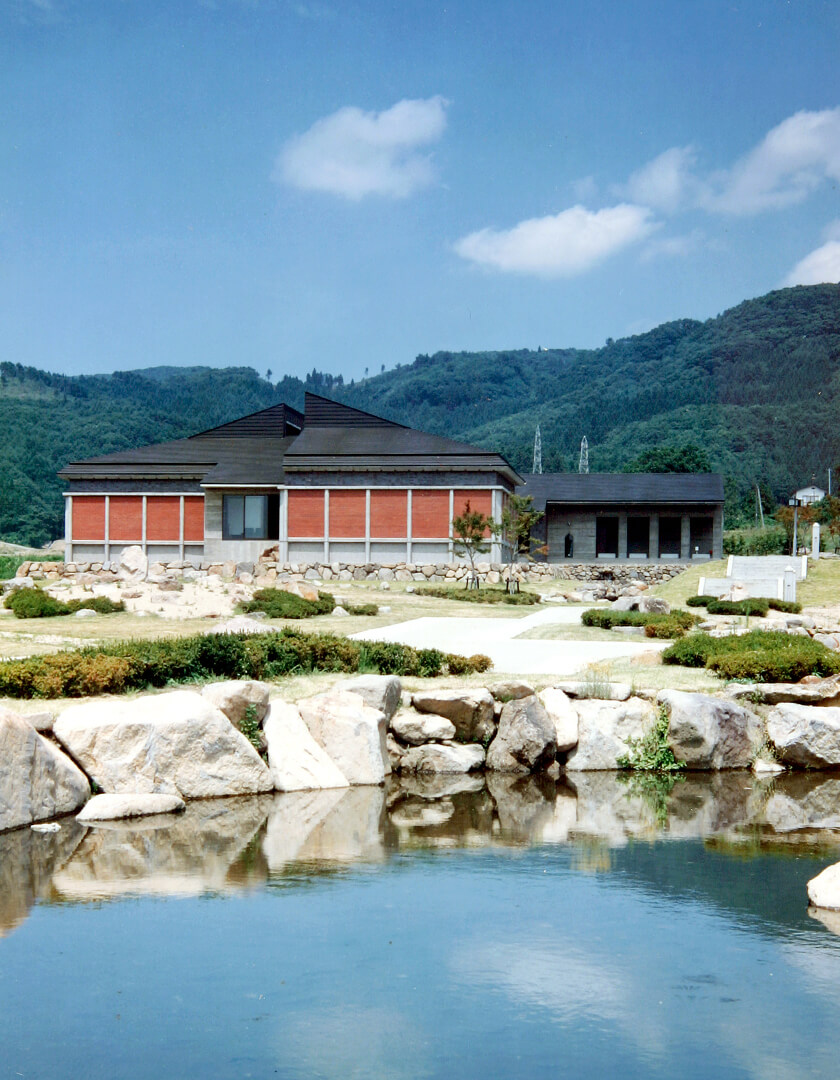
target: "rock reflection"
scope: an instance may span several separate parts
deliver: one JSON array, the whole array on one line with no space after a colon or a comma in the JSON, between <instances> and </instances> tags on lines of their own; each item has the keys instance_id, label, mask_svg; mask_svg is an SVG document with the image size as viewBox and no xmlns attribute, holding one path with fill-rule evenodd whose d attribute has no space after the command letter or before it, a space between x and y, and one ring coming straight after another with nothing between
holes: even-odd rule
<instances>
[{"instance_id":1,"label":"rock reflection","mask_svg":"<svg viewBox=\"0 0 840 1080\"><path fill-rule=\"evenodd\" d=\"M840 846L840 776L797 774L762 780L744 772L684 775L664 780L636 774L578 773L566 781L502 775L390 778L387 785L192 802L183 815L104 823L86 828L66 818L59 833L36 833L26 828L0 835L0 937L20 924L36 900L83 901L132 895L190 895L258 886L273 877L297 883L345 867L382 861L398 852L419 849L568 844L575 849L576 864L597 871L610 869L610 850L623 847L632 839L702 839L723 851L771 851L778 847L833 851Z\"/></svg>"},{"instance_id":2,"label":"rock reflection","mask_svg":"<svg viewBox=\"0 0 840 1080\"><path fill-rule=\"evenodd\" d=\"M190 803L182 815L160 815L151 818L100 823L90 828L70 861L53 876L54 892L62 899L87 900L133 895L185 896L239 887L249 879L242 862L243 854L265 821L271 806L270 795L244 798L201 800Z\"/></svg>"}]
</instances>

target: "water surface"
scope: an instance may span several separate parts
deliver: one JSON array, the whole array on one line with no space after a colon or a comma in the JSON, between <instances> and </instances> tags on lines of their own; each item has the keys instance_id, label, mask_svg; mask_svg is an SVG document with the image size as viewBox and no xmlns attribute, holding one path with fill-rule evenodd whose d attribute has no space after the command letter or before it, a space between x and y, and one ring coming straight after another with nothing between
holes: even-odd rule
<instances>
[{"instance_id":1,"label":"water surface","mask_svg":"<svg viewBox=\"0 0 840 1080\"><path fill-rule=\"evenodd\" d=\"M836 1078L840 1007L840 916L808 914L805 883L840 855L840 777L788 777L767 783L740 774L684 779L669 792L621 782L612 774L587 774L572 785L476 778L191 803L185 815L85 828L66 818L59 834L39 834L27 829L0 836L0 1078L26 1078L434 1077L595 1077Z\"/></svg>"}]
</instances>

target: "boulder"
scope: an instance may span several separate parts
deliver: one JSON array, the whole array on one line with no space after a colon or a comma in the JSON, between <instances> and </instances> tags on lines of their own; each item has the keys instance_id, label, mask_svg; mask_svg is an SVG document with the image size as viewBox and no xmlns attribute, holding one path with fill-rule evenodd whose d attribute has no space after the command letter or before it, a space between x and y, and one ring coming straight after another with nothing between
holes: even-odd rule
<instances>
[{"instance_id":1,"label":"boulder","mask_svg":"<svg viewBox=\"0 0 840 1080\"><path fill-rule=\"evenodd\" d=\"M357 694L341 690L334 690L297 702L301 717L315 740L326 752L351 784L381 784L386 774L391 773L386 741L387 724L384 713L367 705Z\"/></svg>"},{"instance_id":2,"label":"boulder","mask_svg":"<svg viewBox=\"0 0 840 1080\"><path fill-rule=\"evenodd\" d=\"M638 610L640 601L637 595L621 595L611 605L612 610L623 612Z\"/></svg>"},{"instance_id":3,"label":"boulder","mask_svg":"<svg viewBox=\"0 0 840 1080\"><path fill-rule=\"evenodd\" d=\"M187 805L179 796L172 794L101 794L93 797L76 817L76 820L83 823L183 812Z\"/></svg>"},{"instance_id":4,"label":"boulder","mask_svg":"<svg viewBox=\"0 0 840 1080\"><path fill-rule=\"evenodd\" d=\"M803 767L817 768L840 765L840 707L812 706L793 703L781 703L772 710L767 721L767 733L777 752L779 759L785 764Z\"/></svg>"},{"instance_id":5,"label":"boulder","mask_svg":"<svg viewBox=\"0 0 840 1080\"><path fill-rule=\"evenodd\" d=\"M707 770L712 769L749 768L755 756L756 750L763 740L763 727L761 719L751 711L728 700L716 698L704 694L667 690L657 694L657 701L668 708L670 716L668 742L677 760L684 761L689 769Z\"/></svg>"},{"instance_id":6,"label":"boulder","mask_svg":"<svg viewBox=\"0 0 840 1080\"><path fill-rule=\"evenodd\" d=\"M340 689L357 694L364 700L367 705L385 714L386 720L390 721L400 704L402 692L402 685L398 676L392 675L363 675L341 684Z\"/></svg>"},{"instance_id":7,"label":"boulder","mask_svg":"<svg viewBox=\"0 0 840 1080\"><path fill-rule=\"evenodd\" d=\"M264 724L264 730L268 746L268 760L275 789L279 791L289 791L347 787L350 783L335 763L313 737L303 720L297 707L277 700L271 706Z\"/></svg>"},{"instance_id":8,"label":"boulder","mask_svg":"<svg viewBox=\"0 0 840 1080\"><path fill-rule=\"evenodd\" d=\"M406 751L406 747L397 741L394 735L389 731L386 735L386 746L390 767L392 772L399 772L402 758Z\"/></svg>"},{"instance_id":9,"label":"boulder","mask_svg":"<svg viewBox=\"0 0 840 1080\"><path fill-rule=\"evenodd\" d=\"M5 710L0 717L0 832L76 811L90 798L91 791L88 779L76 765L52 743L41 736L29 722Z\"/></svg>"},{"instance_id":10,"label":"boulder","mask_svg":"<svg viewBox=\"0 0 840 1080\"><path fill-rule=\"evenodd\" d=\"M527 698L516 699L505 704L500 717L498 731L487 751L487 767L498 772L529 773L546 768L554 761L557 749L555 726L542 703L534 694Z\"/></svg>"},{"instance_id":11,"label":"boulder","mask_svg":"<svg viewBox=\"0 0 840 1080\"><path fill-rule=\"evenodd\" d=\"M774 705L787 702L810 705L840 705L840 676L833 676L826 678L814 678L813 681L797 683L771 683L732 687L727 691L729 696L737 700L760 701L765 704Z\"/></svg>"},{"instance_id":12,"label":"boulder","mask_svg":"<svg viewBox=\"0 0 840 1080\"><path fill-rule=\"evenodd\" d=\"M390 726L395 735L403 742L414 746L432 742L451 740L455 738L456 730L454 724L445 717L427 713L419 713L414 710L401 710L392 718Z\"/></svg>"},{"instance_id":13,"label":"boulder","mask_svg":"<svg viewBox=\"0 0 840 1080\"><path fill-rule=\"evenodd\" d=\"M819 875L809 881L807 885L808 899L813 906L832 910L840 910L840 863L836 863L824 869Z\"/></svg>"},{"instance_id":14,"label":"boulder","mask_svg":"<svg viewBox=\"0 0 840 1080\"><path fill-rule=\"evenodd\" d=\"M482 746L475 744L450 744L430 743L422 746L410 748L402 757L400 769L404 772L451 774L467 773L482 767L485 762L485 752Z\"/></svg>"},{"instance_id":15,"label":"boulder","mask_svg":"<svg viewBox=\"0 0 840 1080\"><path fill-rule=\"evenodd\" d=\"M633 690L629 684L615 683L607 683L597 687L599 700L626 701L632 696ZM591 698L593 686L591 681L566 681L555 684L555 688L560 690L570 698Z\"/></svg>"},{"instance_id":16,"label":"boulder","mask_svg":"<svg viewBox=\"0 0 840 1080\"><path fill-rule=\"evenodd\" d=\"M665 614L669 614L671 610L670 606L663 598L644 595L646 596L639 597L638 610L646 613Z\"/></svg>"},{"instance_id":17,"label":"boulder","mask_svg":"<svg viewBox=\"0 0 840 1080\"><path fill-rule=\"evenodd\" d=\"M574 704L578 717L578 745L570 753L565 766L567 771L613 770L618 767L618 758L630 754L631 750L628 739L640 739L655 722L655 712L650 704L638 698L632 697L627 702L615 702L599 699L580 700Z\"/></svg>"},{"instance_id":18,"label":"boulder","mask_svg":"<svg viewBox=\"0 0 840 1080\"><path fill-rule=\"evenodd\" d=\"M496 728L494 712L494 698L485 688L465 689L441 690L431 689L417 692L412 695L412 703L419 712L430 713L446 717L456 726L456 740L467 743L486 743L494 736Z\"/></svg>"},{"instance_id":19,"label":"boulder","mask_svg":"<svg viewBox=\"0 0 840 1080\"><path fill-rule=\"evenodd\" d=\"M138 545L133 545L123 549L120 555L119 564L119 576L125 580L142 580L147 576L149 565L148 557L144 553L142 547Z\"/></svg>"},{"instance_id":20,"label":"boulder","mask_svg":"<svg viewBox=\"0 0 840 1080\"><path fill-rule=\"evenodd\" d=\"M531 696L535 693L534 687L528 683L520 680L508 680L494 685L491 689L492 696L498 701L505 702Z\"/></svg>"},{"instance_id":21,"label":"boulder","mask_svg":"<svg viewBox=\"0 0 840 1080\"><path fill-rule=\"evenodd\" d=\"M270 689L268 685L254 680L230 680L206 685L201 692L202 696L225 715L238 730L249 707L253 707L254 720L261 725L268 711Z\"/></svg>"},{"instance_id":22,"label":"boulder","mask_svg":"<svg viewBox=\"0 0 840 1080\"><path fill-rule=\"evenodd\" d=\"M271 774L250 742L232 726L227 717L198 693L186 689L132 700L100 700L69 707L54 723L54 735L104 792L124 794L161 793L177 794L187 799L258 793L273 790Z\"/></svg>"},{"instance_id":23,"label":"boulder","mask_svg":"<svg viewBox=\"0 0 840 1080\"><path fill-rule=\"evenodd\" d=\"M558 754L567 752L577 745L578 739L578 715L568 696L561 690L555 687L549 687L539 693L539 698L554 726Z\"/></svg>"}]
</instances>

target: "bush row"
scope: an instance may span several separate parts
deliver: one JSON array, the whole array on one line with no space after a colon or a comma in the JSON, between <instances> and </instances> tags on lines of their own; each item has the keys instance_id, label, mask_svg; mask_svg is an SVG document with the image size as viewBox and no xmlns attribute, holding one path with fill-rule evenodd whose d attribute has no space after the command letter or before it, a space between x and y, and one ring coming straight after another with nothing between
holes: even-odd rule
<instances>
[{"instance_id":1,"label":"bush row","mask_svg":"<svg viewBox=\"0 0 840 1080\"><path fill-rule=\"evenodd\" d=\"M443 599L485 604L505 604L525 606L530 606L539 603L541 598L538 594L522 590L518 593L509 593L503 588L496 588L486 587L478 589L455 588L440 586L426 586L416 590L419 595L431 596Z\"/></svg>"},{"instance_id":2,"label":"bush row","mask_svg":"<svg viewBox=\"0 0 840 1080\"><path fill-rule=\"evenodd\" d=\"M581 616L581 622L586 626L610 629L616 626L635 626L644 627L646 636L656 638L679 637L701 620L690 612L675 610L669 614L651 613L636 611L617 611L609 608L601 609L594 608L584 611Z\"/></svg>"},{"instance_id":3,"label":"bush row","mask_svg":"<svg viewBox=\"0 0 840 1080\"><path fill-rule=\"evenodd\" d=\"M83 600L71 600L66 602L55 598L40 588L23 588L11 592L4 601L4 607L13 611L17 618L26 619L70 615L82 609L92 610L100 614L107 614L126 610L123 601L115 602L104 596L93 597Z\"/></svg>"},{"instance_id":4,"label":"bush row","mask_svg":"<svg viewBox=\"0 0 840 1080\"><path fill-rule=\"evenodd\" d=\"M486 671L492 664L487 656L465 657L432 649L416 649L396 643L356 642L334 634L307 634L289 627L278 631L254 634L197 635L177 639L135 640L0 663L0 695L19 698L73 697L138 690L209 678L268 679L313 672L364 672L431 677L447 673L457 675Z\"/></svg>"},{"instance_id":5,"label":"bush row","mask_svg":"<svg viewBox=\"0 0 840 1080\"><path fill-rule=\"evenodd\" d=\"M270 618L300 619L333 612L335 605L334 597L328 592L318 592L316 601L309 600L290 592L274 588L265 588L256 591L251 600L240 604L240 610L246 613L255 612L263 612Z\"/></svg>"},{"instance_id":6,"label":"bush row","mask_svg":"<svg viewBox=\"0 0 840 1080\"><path fill-rule=\"evenodd\" d=\"M741 555L756 556L780 554L784 554L788 548L790 541L784 528L780 527L771 527L763 529L738 529L725 531L723 537L723 555Z\"/></svg>"},{"instance_id":7,"label":"bush row","mask_svg":"<svg viewBox=\"0 0 840 1080\"><path fill-rule=\"evenodd\" d=\"M747 598L741 601L725 601L709 595L699 595L688 598L687 605L693 607L705 607L709 613L716 614L757 615L763 617L767 615L769 609L787 613L800 613L802 608L800 603L792 601L786 601L774 598Z\"/></svg>"},{"instance_id":8,"label":"bush row","mask_svg":"<svg viewBox=\"0 0 840 1080\"><path fill-rule=\"evenodd\" d=\"M662 653L663 663L708 668L723 678L770 682L796 682L810 674L825 676L840 673L840 657L820 643L806 637L776 631L754 630L746 634L714 638L704 633L693 633L676 642Z\"/></svg>"}]
</instances>

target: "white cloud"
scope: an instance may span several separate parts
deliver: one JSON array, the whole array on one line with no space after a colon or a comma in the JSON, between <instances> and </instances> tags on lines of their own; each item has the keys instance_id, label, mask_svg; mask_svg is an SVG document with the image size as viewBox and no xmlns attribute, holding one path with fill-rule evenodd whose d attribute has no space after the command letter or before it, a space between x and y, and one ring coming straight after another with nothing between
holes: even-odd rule
<instances>
[{"instance_id":1,"label":"white cloud","mask_svg":"<svg viewBox=\"0 0 840 1080\"><path fill-rule=\"evenodd\" d=\"M804 257L796 265L784 280L783 285L787 286L802 285L809 285L840 282L840 240L830 240Z\"/></svg>"},{"instance_id":2,"label":"white cloud","mask_svg":"<svg viewBox=\"0 0 840 1080\"><path fill-rule=\"evenodd\" d=\"M718 192L708 198L707 208L735 214L746 214L783 208L802 201L826 179L840 180L840 108L818 111L802 111L784 120L767 134L760 144L739 161L729 171L711 178Z\"/></svg>"},{"instance_id":3,"label":"white cloud","mask_svg":"<svg viewBox=\"0 0 840 1080\"><path fill-rule=\"evenodd\" d=\"M349 105L319 120L307 131L290 139L284 146L275 163L273 178L299 188L326 192L357 200L369 195L382 195L401 199L434 182L434 171L430 156L417 150L439 140L445 128L447 101L440 95L428 99L403 100L383 112L367 112Z\"/></svg>"},{"instance_id":4,"label":"white cloud","mask_svg":"<svg viewBox=\"0 0 840 1080\"><path fill-rule=\"evenodd\" d=\"M672 214L687 202L697 201L699 184L693 172L697 154L692 146L670 148L632 174L620 193L635 203L650 206Z\"/></svg>"},{"instance_id":5,"label":"white cloud","mask_svg":"<svg viewBox=\"0 0 840 1080\"><path fill-rule=\"evenodd\" d=\"M647 262L660 257L680 258L691 254L704 244L704 234L699 230L695 230L690 233L679 235L662 237L651 240L645 247L641 254L642 261Z\"/></svg>"},{"instance_id":6,"label":"white cloud","mask_svg":"<svg viewBox=\"0 0 840 1080\"><path fill-rule=\"evenodd\" d=\"M657 227L651 219L651 210L627 203L593 212L578 204L553 216L525 220L508 230L483 229L465 236L455 244L455 251L461 256L478 264L501 270L548 277L577 275L630 245L648 236Z\"/></svg>"}]
</instances>

